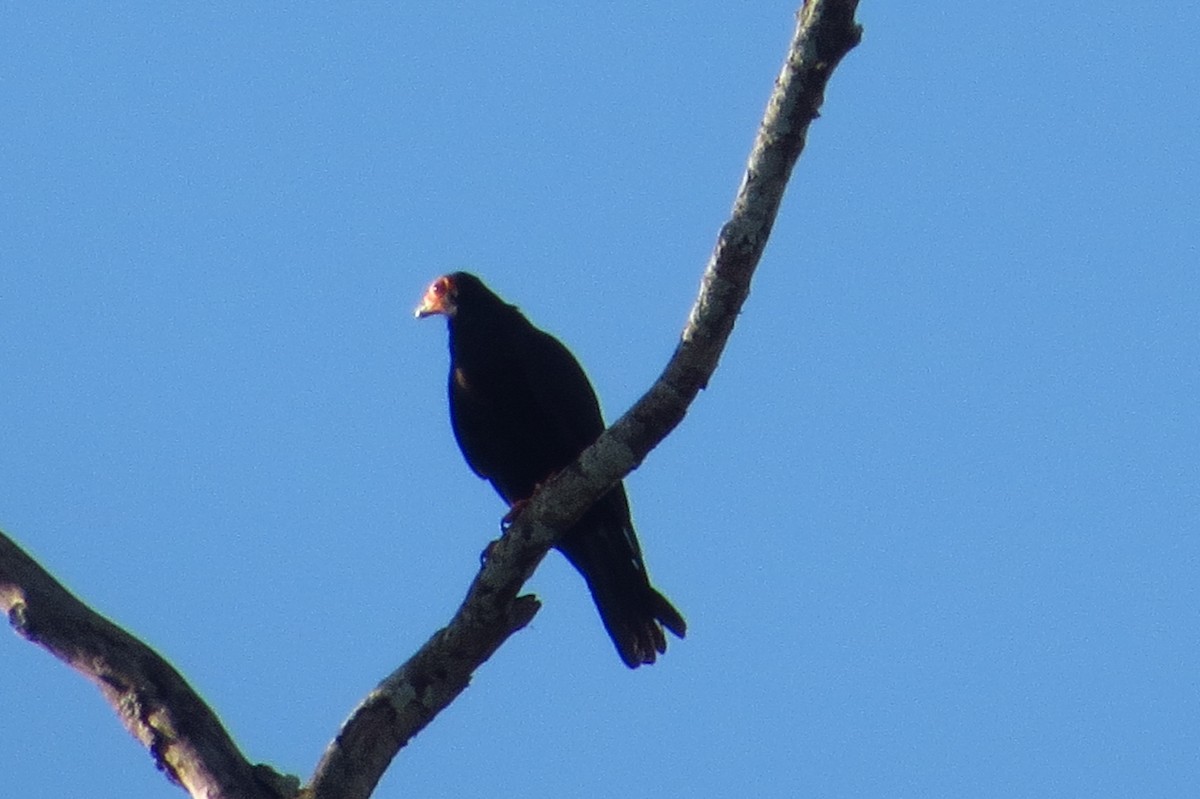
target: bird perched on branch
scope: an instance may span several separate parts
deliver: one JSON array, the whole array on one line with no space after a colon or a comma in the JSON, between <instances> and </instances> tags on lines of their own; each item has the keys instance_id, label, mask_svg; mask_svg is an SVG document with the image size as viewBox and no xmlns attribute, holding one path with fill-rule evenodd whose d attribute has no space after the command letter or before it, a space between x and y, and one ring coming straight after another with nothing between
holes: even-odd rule
<instances>
[{"instance_id":1,"label":"bird perched on branch","mask_svg":"<svg viewBox=\"0 0 1200 799\"><path fill-rule=\"evenodd\" d=\"M444 315L448 321L450 358L449 397L453 433L470 468L493 485L515 516L540 484L571 463L605 428L597 397L579 362L559 340L532 325L515 306L507 304L474 275L458 271L433 281L416 310L416 316ZM594 504L555 544L586 580L603 623L624 663L631 668L654 662L667 649L663 626L682 639L687 626L683 618L665 597L651 586L634 530L625 488L620 482Z\"/></svg>"}]
</instances>

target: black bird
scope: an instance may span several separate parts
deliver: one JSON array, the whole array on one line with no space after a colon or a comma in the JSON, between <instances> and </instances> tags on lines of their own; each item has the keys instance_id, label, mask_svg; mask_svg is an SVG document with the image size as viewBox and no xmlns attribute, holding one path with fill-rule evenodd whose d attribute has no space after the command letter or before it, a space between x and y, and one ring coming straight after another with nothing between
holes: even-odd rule
<instances>
[{"instance_id":1,"label":"black bird","mask_svg":"<svg viewBox=\"0 0 1200 799\"><path fill-rule=\"evenodd\" d=\"M558 339L532 325L515 306L506 303L473 274L458 272L440 277L431 284L415 314L418 318L438 314L448 319L450 359L449 393L451 421L456 440L471 470L491 483L515 515L541 484L573 461L605 428L597 397L579 362ZM624 485L619 482L561 536L556 546L585 578L605 627L625 664L631 668L652 663L667 649L663 626L682 639L687 628L684 619L665 597L651 586L634 530Z\"/></svg>"}]
</instances>

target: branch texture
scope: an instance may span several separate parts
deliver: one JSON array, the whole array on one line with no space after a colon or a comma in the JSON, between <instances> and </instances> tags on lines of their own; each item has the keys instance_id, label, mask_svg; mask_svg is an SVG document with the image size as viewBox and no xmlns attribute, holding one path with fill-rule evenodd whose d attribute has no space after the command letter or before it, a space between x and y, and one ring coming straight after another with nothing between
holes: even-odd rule
<instances>
[{"instance_id":1,"label":"branch texture","mask_svg":"<svg viewBox=\"0 0 1200 799\"><path fill-rule=\"evenodd\" d=\"M689 405L711 377L749 290L751 277L762 255L793 167L804 146L808 125L817 117L832 70L862 37L854 16L858 0L809 0L801 9L788 55L767 107L730 218L721 231L702 279L701 289L674 355L649 391L570 466L540 489L509 531L490 548L486 562L452 620L362 701L327 749L305 794L322 799L366 799L398 751L468 685L471 675L509 636L530 622L539 607L536 598L517 594L553 543L602 494L640 464L647 454L681 422Z\"/></svg>"},{"instance_id":2,"label":"branch texture","mask_svg":"<svg viewBox=\"0 0 1200 799\"><path fill-rule=\"evenodd\" d=\"M194 796L209 799L276 799L288 783L265 766L251 766L243 757L215 715L177 671L152 649L81 602L5 535L0 532L0 606L17 634L43 647L96 684L130 733L149 749L159 769Z\"/></svg>"},{"instance_id":3,"label":"branch texture","mask_svg":"<svg viewBox=\"0 0 1200 799\"><path fill-rule=\"evenodd\" d=\"M682 421L688 407L712 375L751 285L750 281L770 234L791 170L803 148L808 126L816 118L831 71L860 40L861 28L853 21L858 0L808 0L803 7L786 61L769 102L729 221L722 228L676 352L650 390L575 461L539 491L511 529L489 549L487 560L451 621L363 700L325 752L303 796L344 799L367 799L398 750L462 692L473 673L509 636L529 623L539 608L536 598L517 594L562 530L567 529L598 497L640 464L650 451ZM43 647L94 682L131 733L149 749L159 768L196 798L274 799L297 794L297 781L246 761L213 712L170 664L144 644L82 603L0 532L0 607L17 633Z\"/></svg>"}]
</instances>

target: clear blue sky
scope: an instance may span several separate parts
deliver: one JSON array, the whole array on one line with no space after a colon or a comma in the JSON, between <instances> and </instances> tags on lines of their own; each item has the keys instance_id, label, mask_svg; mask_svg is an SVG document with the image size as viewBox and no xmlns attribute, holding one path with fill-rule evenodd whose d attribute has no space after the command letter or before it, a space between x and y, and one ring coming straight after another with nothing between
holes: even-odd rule
<instances>
[{"instance_id":1,"label":"clear blue sky","mask_svg":"<svg viewBox=\"0 0 1200 799\"><path fill-rule=\"evenodd\" d=\"M837 71L721 369L680 428L628 481L653 578L688 616L690 633L656 666L629 673L616 658L577 575L556 555L531 580L545 609L480 672L469 691L396 759L378 797L820 796L825 797L1189 796L1200 781L1200 473L1200 288L1196 9L1186 5L1069 2L1014 10L993 4L864 4L865 41ZM614 417L647 388L674 346L793 26L791 3L549 5L516 9L443 3L270 6L40 3L0 10L0 525L89 603L160 649L214 706L250 758L305 776L356 701L450 617L504 508L462 462L446 420L444 325L410 319L425 284L441 272L469 267L577 352ZM0 797L179 797L86 681L11 633L0 635Z\"/></svg>"}]
</instances>

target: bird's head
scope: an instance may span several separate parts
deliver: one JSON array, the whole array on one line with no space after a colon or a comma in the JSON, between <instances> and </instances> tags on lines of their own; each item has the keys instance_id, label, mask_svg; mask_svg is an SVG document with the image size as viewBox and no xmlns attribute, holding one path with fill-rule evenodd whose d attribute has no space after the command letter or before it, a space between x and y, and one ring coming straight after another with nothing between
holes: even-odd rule
<instances>
[{"instance_id":1,"label":"bird's head","mask_svg":"<svg viewBox=\"0 0 1200 799\"><path fill-rule=\"evenodd\" d=\"M465 272L457 272L439 277L430 284L415 312L417 319L433 315L441 315L453 319L464 301L474 307L480 305L480 300L491 294L481 281L473 275Z\"/></svg>"},{"instance_id":2,"label":"bird's head","mask_svg":"<svg viewBox=\"0 0 1200 799\"><path fill-rule=\"evenodd\" d=\"M440 314L452 319L457 311L458 303L458 287L454 275L443 275L432 282L425 292L421 302L415 310L415 318L421 318Z\"/></svg>"}]
</instances>

